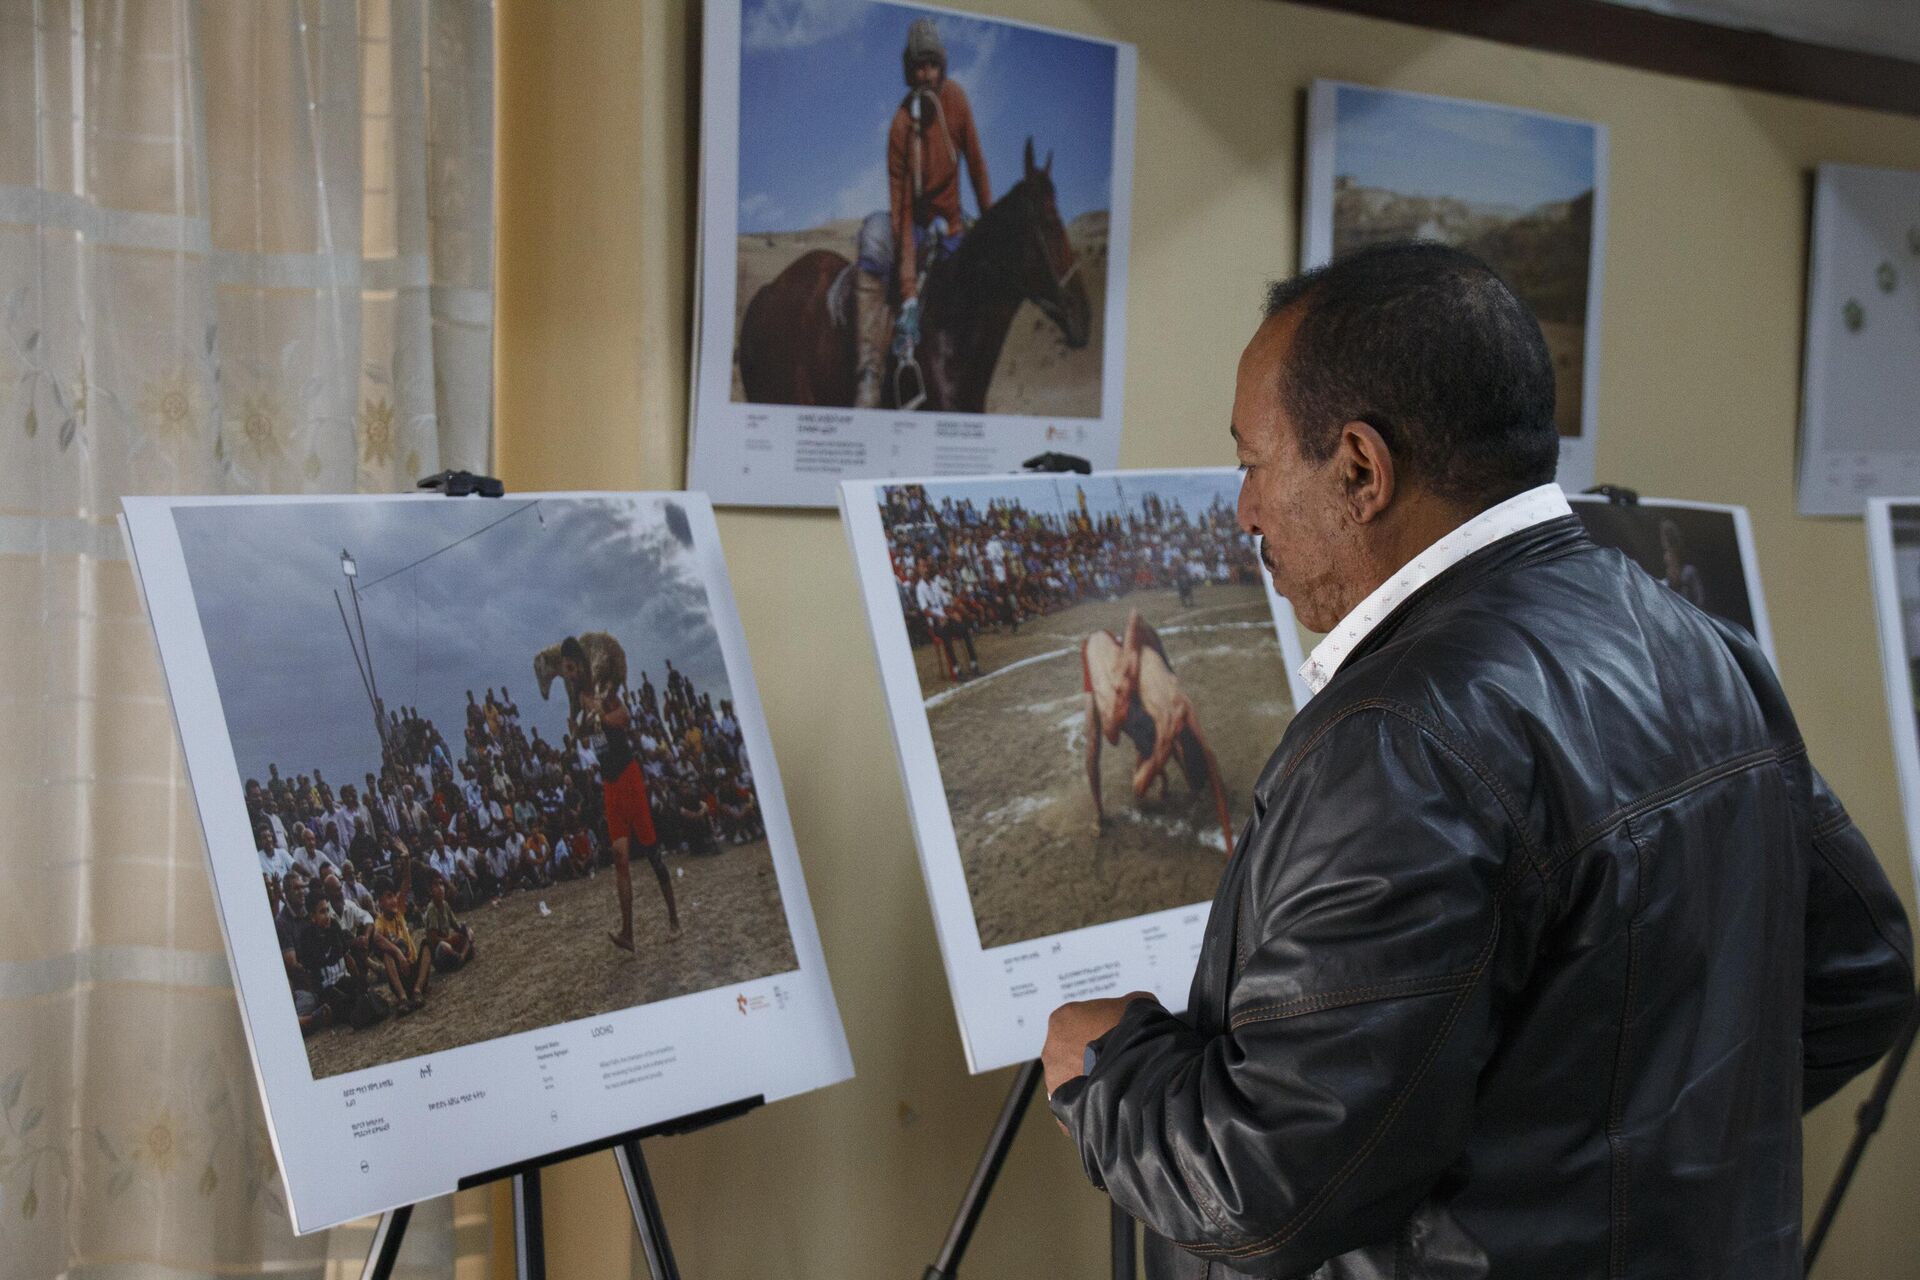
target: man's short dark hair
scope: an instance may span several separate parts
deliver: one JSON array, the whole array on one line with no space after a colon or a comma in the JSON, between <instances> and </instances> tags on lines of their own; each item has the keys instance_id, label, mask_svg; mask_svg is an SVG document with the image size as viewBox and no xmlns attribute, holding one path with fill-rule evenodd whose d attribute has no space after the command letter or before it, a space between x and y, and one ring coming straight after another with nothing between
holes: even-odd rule
<instances>
[{"instance_id":1,"label":"man's short dark hair","mask_svg":"<svg viewBox=\"0 0 1920 1280\"><path fill-rule=\"evenodd\" d=\"M1555 387L1551 360L1536 318L1491 268L1473 255L1440 243L1408 241L1369 246L1270 287L1264 311L1268 319L1290 311L1300 314L1286 361L1282 394L1305 457L1316 462L1331 456L1343 424L1357 419L1373 426L1414 481L1445 499L1481 508L1554 478L1559 440L1554 421Z\"/></svg>"}]
</instances>

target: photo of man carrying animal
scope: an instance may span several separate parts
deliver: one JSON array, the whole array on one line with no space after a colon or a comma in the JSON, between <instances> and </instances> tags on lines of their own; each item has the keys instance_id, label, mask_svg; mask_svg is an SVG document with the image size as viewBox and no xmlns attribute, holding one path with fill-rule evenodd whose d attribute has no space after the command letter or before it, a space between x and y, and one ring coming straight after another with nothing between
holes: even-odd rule
<instances>
[{"instance_id":1,"label":"photo of man carrying animal","mask_svg":"<svg viewBox=\"0 0 1920 1280\"><path fill-rule=\"evenodd\" d=\"M800 6L768 0L742 4L734 402L758 404L1098 418L1101 410L1116 71L1114 46L1013 24L870 0L833 0Z\"/></svg>"},{"instance_id":2,"label":"photo of man carrying animal","mask_svg":"<svg viewBox=\"0 0 1920 1280\"><path fill-rule=\"evenodd\" d=\"M257 846L261 910L272 911L292 1002L316 1079L796 969L797 965L748 750L686 510L674 500L610 496L213 505L177 508L175 519ZM630 867L639 859L655 882L635 902Z\"/></svg>"},{"instance_id":3,"label":"photo of man carrying animal","mask_svg":"<svg viewBox=\"0 0 1920 1280\"><path fill-rule=\"evenodd\" d=\"M672 882L662 857L653 821L651 801L631 736L632 719L622 694L626 687L626 659L617 641L604 633L592 632L580 637L570 636L534 659L545 690L545 671L555 668L568 689L571 732L587 737L588 747L596 756L603 788L603 820L612 849L622 928L608 933L609 940L623 951L634 952L633 910L630 859L636 843L655 872L666 909L670 934L680 931Z\"/></svg>"},{"instance_id":4,"label":"photo of man carrying animal","mask_svg":"<svg viewBox=\"0 0 1920 1280\"><path fill-rule=\"evenodd\" d=\"M1210 899L1245 814L1228 799L1246 796L1295 707L1288 666L1253 547L1234 521L1237 476L1223 471L1000 478L878 488L882 530L981 945L989 948Z\"/></svg>"}]
</instances>

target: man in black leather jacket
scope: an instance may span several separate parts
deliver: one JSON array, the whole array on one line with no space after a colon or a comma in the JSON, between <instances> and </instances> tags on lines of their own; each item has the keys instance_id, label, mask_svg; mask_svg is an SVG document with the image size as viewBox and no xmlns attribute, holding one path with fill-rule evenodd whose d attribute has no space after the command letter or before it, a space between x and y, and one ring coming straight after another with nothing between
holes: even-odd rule
<instances>
[{"instance_id":1,"label":"man in black leather jacket","mask_svg":"<svg viewBox=\"0 0 1920 1280\"><path fill-rule=\"evenodd\" d=\"M1253 813L1218 887L1186 1015L1175 1018L1148 996L1067 1004L1053 1015L1045 1056L1051 1103L1095 1184L1146 1225L1149 1277L1783 1277L1800 1275L1801 1114L1886 1051L1912 1001L1911 940L1903 912L1871 850L1811 763L1775 674L1756 643L1586 537L1554 485L1553 373L1537 325L1502 283L1477 260L1434 244L1366 249L1273 290L1266 320L1241 359L1233 419L1245 479L1239 518L1307 627L1331 632L1304 674L1323 687L1294 720L1255 787Z\"/></svg>"}]
</instances>

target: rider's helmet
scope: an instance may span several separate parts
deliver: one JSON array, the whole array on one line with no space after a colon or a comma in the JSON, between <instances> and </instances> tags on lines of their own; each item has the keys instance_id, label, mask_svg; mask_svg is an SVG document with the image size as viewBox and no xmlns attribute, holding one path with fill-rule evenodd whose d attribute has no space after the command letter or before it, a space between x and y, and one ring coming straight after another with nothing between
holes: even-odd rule
<instances>
[{"instance_id":1,"label":"rider's helmet","mask_svg":"<svg viewBox=\"0 0 1920 1280\"><path fill-rule=\"evenodd\" d=\"M930 17L920 17L911 22L902 56L903 77L911 87L915 67L922 62L931 61L937 63L944 79L947 67L947 56L935 20Z\"/></svg>"}]
</instances>

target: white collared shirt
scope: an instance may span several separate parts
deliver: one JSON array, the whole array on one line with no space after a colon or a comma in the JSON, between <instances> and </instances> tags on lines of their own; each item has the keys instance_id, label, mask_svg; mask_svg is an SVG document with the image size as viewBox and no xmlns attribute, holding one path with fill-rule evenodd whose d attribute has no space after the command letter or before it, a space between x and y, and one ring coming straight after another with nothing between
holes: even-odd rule
<instances>
[{"instance_id":1,"label":"white collared shirt","mask_svg":"<svg viewBox=\"0 0 1920 1280\"><path fill-rule=\"evenodd\" d=\"M1332 679L1349 656L1384 619L1417 590L1466 557L1499 540L1546 521L1572 514L1572 509L1559 485L1551 482L1513 496L1471 518L1426 548L1378 587L1336 625L1312 651L1299 673L1312 692L1318 694Z\"/></svg>"}]
</instances>

